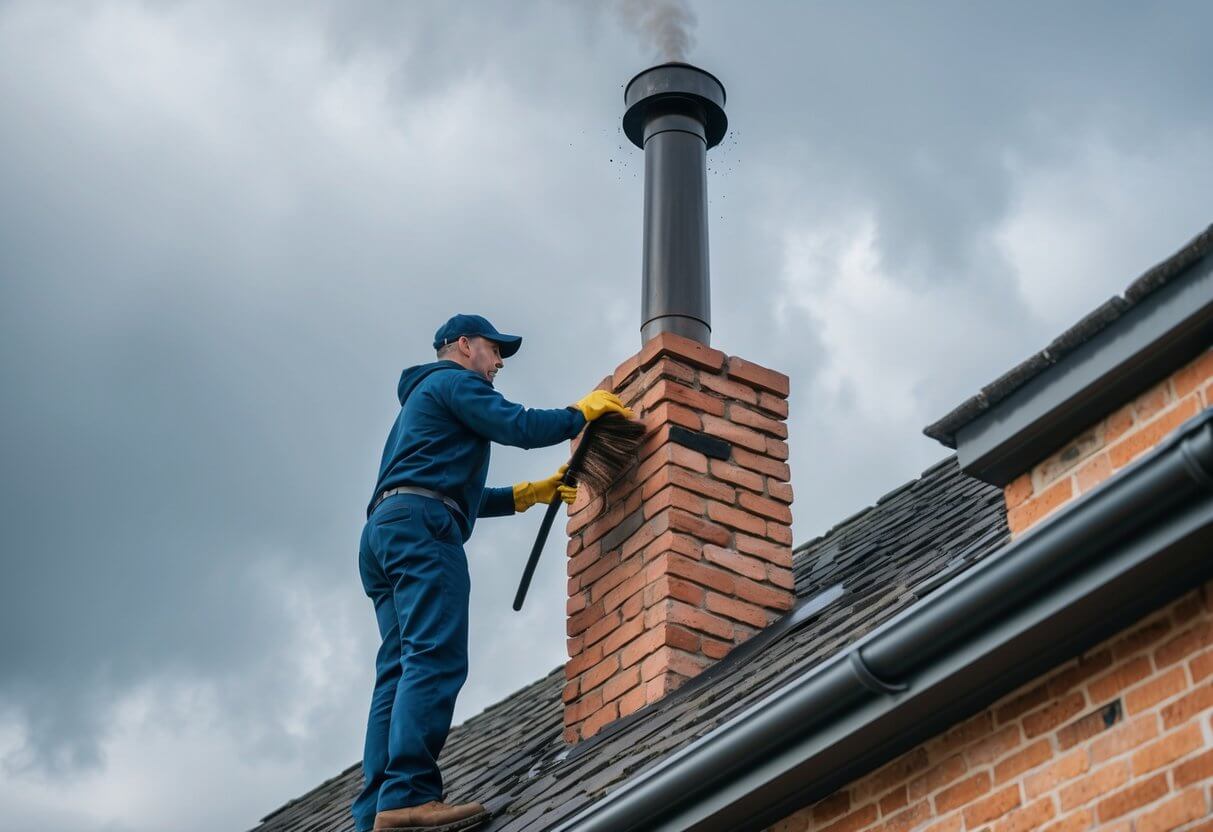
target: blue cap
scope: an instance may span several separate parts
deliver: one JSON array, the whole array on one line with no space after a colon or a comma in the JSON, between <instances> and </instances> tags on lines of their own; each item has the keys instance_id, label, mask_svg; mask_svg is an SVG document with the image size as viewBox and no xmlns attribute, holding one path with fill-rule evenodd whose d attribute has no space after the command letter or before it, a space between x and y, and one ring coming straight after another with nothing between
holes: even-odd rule
<instances>
[{"instance_id":1,"label":"blue cap","mask_svg":"<svg viewBox=\"0 0 1213 832\"><path fill-rule=\"evenodd\" d=\"M499 344L501 357L506 358L515 354L521 346L522 338L518 336L499 333L487 319L479 315L455 314L436 331L433 345L434 349L439 349L445 344L455 341L462 336L479 336Z\"/></svg>"}]
</instances>

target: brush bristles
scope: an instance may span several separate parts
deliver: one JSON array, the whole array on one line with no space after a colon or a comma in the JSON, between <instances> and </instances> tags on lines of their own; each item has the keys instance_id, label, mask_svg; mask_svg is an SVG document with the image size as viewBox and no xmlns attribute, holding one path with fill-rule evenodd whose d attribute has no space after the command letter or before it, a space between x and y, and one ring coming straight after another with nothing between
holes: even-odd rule
<instances>
[{"instance_id":1,"label":"brush bristles","mask_svg":"<svg viewBox=\"0 0 1213 832\"><path fill-rule=\"evenodd\" d=\"M645 424L614 413L607 413L594 421L583 440L590 442L576 472L577 480L596 495L602 495L627 467L633 462L646 433Z\"/></svg>"}]
</instances>

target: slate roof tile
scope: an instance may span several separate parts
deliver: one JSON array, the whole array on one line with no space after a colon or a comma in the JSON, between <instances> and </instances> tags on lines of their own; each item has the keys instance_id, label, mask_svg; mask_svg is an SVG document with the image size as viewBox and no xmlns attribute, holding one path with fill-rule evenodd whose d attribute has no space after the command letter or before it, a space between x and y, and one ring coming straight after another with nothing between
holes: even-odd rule
<instances>
[{"instance_id":1,"label":"slate roof tile","mask_svg":"<svg viewBox=\"0 0 1213 832\"><path fill-rule=\"evenodd\" d=\"M450 801L481 800L497 813L485 830L515 832L548 829L658 763L662 758L731 719L763 697L799 677L1001 547L1009 538L1000 490L962 475L953 456L928 469L921 477L888 493L874 506L855 515L794 552L797 609L759 634L680 690L614 724L590 740L569 749L562 740L561 667L453 729L441 761ZM267 816L255 832L351 832L348 807L361 784L360 765L355 765Z\"/></svg>"}]
</instances>

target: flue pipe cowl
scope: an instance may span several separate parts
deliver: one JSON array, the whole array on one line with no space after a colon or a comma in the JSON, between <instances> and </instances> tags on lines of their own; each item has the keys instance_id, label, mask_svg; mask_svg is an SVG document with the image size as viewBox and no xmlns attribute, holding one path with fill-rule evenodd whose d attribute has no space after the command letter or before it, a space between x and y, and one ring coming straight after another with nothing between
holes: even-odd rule
<instances>
[{"instance_id":1,"label":"flue pipe cowl","mask_svg":"<svg viewBox=\"0 0 1213 832\"><path fill-rule=\"evenodd\" d=\"M710 341L710 293L706 180L706 151L720 143L728 129L724 107L726 95L722 83L708 72L685 63L665 63L638 73L625 88L624 132L633 143L645 150L645 191L641 344L662 332L673 332L708 345Z\"/></svg>"}]
</instances>

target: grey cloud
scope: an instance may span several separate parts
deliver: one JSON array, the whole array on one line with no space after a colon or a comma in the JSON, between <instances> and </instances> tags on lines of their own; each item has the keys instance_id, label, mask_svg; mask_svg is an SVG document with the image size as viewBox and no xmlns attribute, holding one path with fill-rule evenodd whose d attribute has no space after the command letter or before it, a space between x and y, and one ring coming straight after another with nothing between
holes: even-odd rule
<instances>
[{"instance_id":1,"label":"grey cloud","mask_svg":"<svg viewBox=\"0 0 1213 832\"><path fill-rule=\"evenodd\" d=\"M534 406L561 406L585 391L638 347L641 154L619 135L623 83L649 58L602 4L179 4L73 6L10 3L0 8L0 177L0 380L7 404L1 413L0 705L22 723L29 744L10 751L8 777L104 778L117 709L138 691L196 687L216 696L215 732L238 759L300 763L298 792L353 762L374 648L374 626L353 568L358 533L402 365L426 359L430 333L452 311L481 311L528 340L497 381L507 396ZM1165 135L1209 133L1208 55L1197 41L1203 5L952 7L918 10L695 3L697 50L688 56L725 80L734 132L711 156L714 344L784 371L793 378L792 443L797 540L807 539L944 455L917 430L1055 333L1033 313L998 235L1023 201L1023 173L1071 169L1096 139L1119 152L1149 156ZM809 228L846 228L868 216L875 222L875 256L889 285L939 299L930 321L904 319L872 337L918 350L918 329L963 321L967 340L949 354L933 346L906 408L922 420L894 426L863 417L864 375L827 387L839 353L802 308L780 309L788 239ZM560 543L551 543L522 616L507 608L538 517L486 521L473 540L473 671L459 708L464 717L557 665L563 656L564 575ZM1208 220L1196 197L1161 210L1124 256L1155 260ZM554 469L564 449L495 452L491 481L504 484ZM251 821L293 792L240 791ZM1084 275L1092 307L1133 274ZM165 727L191 719L157 692ZM1145 189L1140 200L1166 200L1169 193Z\"/></svg>"}]
</instances>

